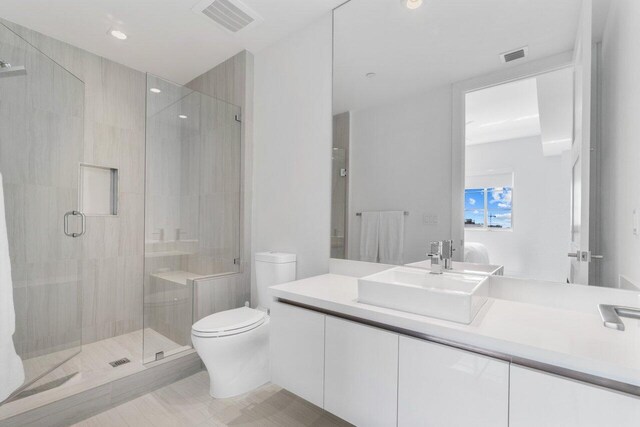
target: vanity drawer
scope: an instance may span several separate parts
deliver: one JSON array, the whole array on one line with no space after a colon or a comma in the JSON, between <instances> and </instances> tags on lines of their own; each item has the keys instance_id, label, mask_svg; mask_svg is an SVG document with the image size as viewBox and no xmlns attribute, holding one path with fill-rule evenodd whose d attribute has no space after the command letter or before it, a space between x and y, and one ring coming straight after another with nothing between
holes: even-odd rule
<instances>
[{"instance_id":1,"label":"vanity drawer","mask_svg":"<svg viewBox=\"0 0 640 427\"><path fill-rule=\"evenodd\" d=\"M398 405L398 427L426 426L471 426L504 427L508 426L509 363L450 347L417 339L401 336L399 344L399 382Z\"/></svg>"},{"instance_id":2,"label":"vanity drawer","mask_svg":"<svg viewBox=\"0 0 640 427\"><path fill-rule=\"evenodd\" d=\"M592 427L611 426L622 427L638 426L640 422L640 398L628 395L523 367L512 365L510 378L510 427Z\"/></svg>"},{"instance_id":3,"label":"vanity drawer","mask_svg":"<svg viewBox=\"0 0 640 427\"><path fill-rule=\"evenodd\" d=\"M397 418L398 348L398 335L379 329L353 322L327 316L326 321L325 386L325 410L355 425L372 427L377 426L387 427L396 425Z\"/></svg>"}]
</instances>

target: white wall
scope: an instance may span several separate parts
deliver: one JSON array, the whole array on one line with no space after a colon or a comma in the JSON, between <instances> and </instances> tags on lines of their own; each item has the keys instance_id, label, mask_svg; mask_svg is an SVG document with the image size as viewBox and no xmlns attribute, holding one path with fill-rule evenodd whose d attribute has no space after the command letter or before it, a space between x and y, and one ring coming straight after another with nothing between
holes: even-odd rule
<instances>
[{"instance_id":1,"label":"white wall","mask_svg":"<svg viewBox=\"0 0 640 427\"><path fill-rule=\"evenodd\" d=\"M328 272L328 263L330 248L330 228L332 116L332 14L328 14L319 21L255 55L254 154L253 253L268 250L292 252L298 255L297 275L301 278ZM257 295L253 287L252 295Z\"/></svg>"},{"instance_id":2,"label":"white wall","mask_svg":"<svg viewBox=\"0 0 640 427\"><path fill-rule=\"evenodd\" d=\"M640 82L637 78L640 74L640 2L636 0L616 0L611 2L611 9L604 33L602 48L603 60L603 91L601 164L602 176L601 186L602 216L601 227L602 251L605 258L602 264L603 284L618 286L619 274L625 275L628 279L640 286L640 238L632 232L632 213L635 208L640 214L640 122L637 117L640 112Z\"/></svg>"},{"instance_id":3,"label":"white wall","mask_svg":"<svg viewBox=\"0 0 640 427\"><path fill-rule=\"evenodd\" d=\"M567 256L570 227L570 171L568 155L543 157L541 140L538 136L514 140L475 145L466 147L466 175L474 175L496 171L504 172L509 171L514 174L512 223L513 227L512 231L500 230L465 230L465 242L481 242L488 247L491 264L500 264L505 266L505 275L563 282L567 280L568 266Z\"/></svg>"},{"instance_id":4,"label":"white wall","mask_svg":"<svg viewBox=\"0 0 640 427\"><path fill-rule=\"evenodd\" d=\"M451 86L445 86L432 91L386 105L352 112L350 159L349 210L348 214L349 230L348 259L359 259L360 217L355 216L356 212L375 210L409 210L405 225L404 263L425 260L430 240L448 239L451 232ZM438 224L424 224L424 215L437 215Z\"/></svg>"}]
</instances>

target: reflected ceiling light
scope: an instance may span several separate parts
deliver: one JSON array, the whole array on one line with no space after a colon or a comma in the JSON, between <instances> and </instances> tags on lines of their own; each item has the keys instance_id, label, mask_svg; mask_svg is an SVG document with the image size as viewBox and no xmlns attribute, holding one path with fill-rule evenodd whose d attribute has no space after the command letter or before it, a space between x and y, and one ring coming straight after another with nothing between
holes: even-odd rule
<instances>
[{"instance_id":1,"label":"reflected ceiling light","mask_svg":"<svg viewBox=\"0 0 640 427\"><path fill-rule=\"evenodd\" d=\"M150 92L154 93L158 94L156 93L161 93L161 90L157 88L150 88Z\"/></svg>"},{"instance_id":2,"label":"reflected ceiling light","mask_svg":"<svg viewBox=\"0 0 640 427\"><path fill-rule=\"evenodd\" d=\"M402 4L404 4L408 9L413 10L417 9L418 8L423 4L423 0L402 0Z\"/></svg>"},{"instance_id":3,"label":"reflected ceiling light","mask_svg":"<svg viewBox=\"0 0 640 427\"><path fill-rule=\"evenodd\" d=\"M127 39L127 35L123 32L115 29L111 29L109 32L110 35L117 39L121 40L125 40Z\"/></svg>"},{"instance_id":4,"label":"reflected ceiling light","mask_svg":"<svg viewBox=\"0 0 640 427\"><path fill-rule=\"evenodd\" d=\"M374 72L369 72L368 74L367 72L365 76L368 78L372 78L376 76L376 73Z\"/></svg>"},{"instance_id":5,"label":"reflected ceiling light","mask_svg":"<svg viewBox=\"0 0 640 427\"><path fill-rule=\"evenodd\" d=\"M183 115L182 114L177 116L182 119L185 119L189 116Z\"/></svg>"}]
</instances>

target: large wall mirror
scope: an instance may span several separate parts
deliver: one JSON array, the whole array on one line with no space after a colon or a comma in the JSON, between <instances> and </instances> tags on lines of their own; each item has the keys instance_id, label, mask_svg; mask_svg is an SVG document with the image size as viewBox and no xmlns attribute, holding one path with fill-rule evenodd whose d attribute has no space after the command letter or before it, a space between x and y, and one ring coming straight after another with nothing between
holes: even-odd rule
<instances>
[{"instance_id":1,"label":"large wall mirror","mask_svg":"<svg viewBox=\"0 0 640 427\"><path fill-rule=\"evenodd\" d=\"M640 205L640 145L635 140L640 129L629 112L637 107L640 87L625 65L628 50L637 45L637 32L628 26L613 2L601 0L351 0L334 11L334 75L331 257L429 268L430 241L453 240L453 263L467 263L511 276L559 282L637 289L640 285L640 244L638 224Z\"/></svg>"}]
</instances>

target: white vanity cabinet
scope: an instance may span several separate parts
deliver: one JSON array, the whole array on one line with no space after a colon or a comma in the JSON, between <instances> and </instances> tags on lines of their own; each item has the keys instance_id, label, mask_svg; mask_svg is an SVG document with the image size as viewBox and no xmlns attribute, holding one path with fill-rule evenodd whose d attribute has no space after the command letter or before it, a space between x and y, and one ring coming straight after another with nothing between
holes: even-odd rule
<instances>
[{"instance_id":1,"label":"white vanity cabinet","mask_svg":"<svg viewBox=\"0 0 640 427\"><path fill-rule=\"evenodd\" d=\"M523 367L512 365L511 370L510 395L510 427L595 427L610 426L623 427L640 425L640 398L635 397Z\"/></svg>"},{"instance_id":2,"label":"white vanity cabinet","mask_svg":"<svg viewBox=\"0 0 640 427\"><path fill-rule=\"evenodd\" d=\"M422 340L401 336L399 346L398 427L436 426L443 427L448 426L507 427L509 416L509 363L450 347Z\"/></svg>"},{"instance_id":3,"label":"white vanity cabinet","mask_svg":"<svg viewBox=\"0 0 640 427\"><path fill-rule=\"evenodd\" d=\"M337 416L357 426L410 427L416 426L567 427L640 426L640 398L516 365L498 359L419 339L280 302L274 302L271 308L271 348L272 382Z\"/></svg>"},{"instance_id":4,"label":"white vanity cabinet","mask_svg":"<svg viewBox=\"0 0 640 427\"><path fill-rule=\"evenodd\" d=\"M361 324L327 316L326 321L325 364L325 404L324 409L355 425L371 427L380 426L395 426L397 421L398 347L399 335Z\"/></svg>"},{"instance_id":5,"label":"white vanity cabinet","mask_svg":"<svg viewBox=\"0 0 640 427\"><path fill-rule=\"evenodd\" d=\"M325 315L317 312L274 301L271 306L270 327L270 353L272 382L288 390L319 407L323 407L324 381L324 357Z\"/></svg>"}]
</instances>

